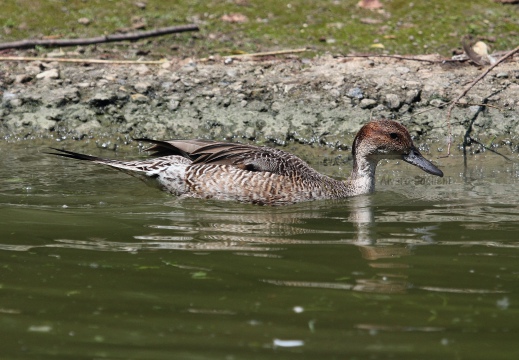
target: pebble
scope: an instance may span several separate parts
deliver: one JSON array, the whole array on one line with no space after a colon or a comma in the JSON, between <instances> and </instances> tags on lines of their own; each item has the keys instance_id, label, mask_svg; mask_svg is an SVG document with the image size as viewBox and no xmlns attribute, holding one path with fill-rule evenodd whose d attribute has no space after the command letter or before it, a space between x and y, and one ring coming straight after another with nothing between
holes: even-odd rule
<instances>
[{"instance_id":1,"label":"pebble","mask_svg":"<svg viewBox=\"0 0 519 360\"><path fill-rule=\"evenodd\" d=\"M149 101L149 98L146 96L139 93L136 93L131 95L131 99L133 102L140 103L145 103Z\"/></svg>"},{"instance_id":2,"label":"pebble","mask_svg":"<svg viewBox=\"0 0 519 360\"><path fill-rule=\"evenodd\" d=\"M353 88L349 89L346 95L346 96L350 98L363 99L363 94L362 90L358 87Z\"/></svg>"},{"instance_id":3,"label":"pebble","mask_svg":"<svg viewBox=\"0 0 519 360\"><path fill-rule=\"evenodd\" d=\"M397 94L387 94L386 97L386 103L389 109L395 110L400 108L401 104L401 102Z\"/></svg>"},{"instance_id":4,"label":"pebble","mask_svg":"<svg viewBox=\"0 0 519 360\"><path fill-rule=\"evenodd\" d=\"M169 110L174 111L178 109L180 105L180 101L172 99L168 102L167 106Z\"/></svg>"},{"instance_id":5,"label":"pebble","mask_svg":"<svg viewBox=\"0 0 519 360\"><path fill-rule=\"evenodd\" d=\"M58 69L54 69L56 68L45 71L44 71L36 75L36 78L39 79L45 80L58 79L60 76Z\"/></svg>"},{"instance_id":6,"label":"pebble","mask_svg":"<svg viewBox=\"0 0 519 360\"><path fill-rule=\"evenodd\" d=\"M117 97L115 94L113 94L102 92L98 92L89 100L90 104L96 106L105 106L115 101Z\"/></svg>"},{"instance_id":7,"label":"pebble","mask_svg":"<svg viewBox=\"0 0 519 360\"><path fill-rule=\"evenodd\" d=\"M195 71L196 71L196 63L194 62L190 62L179 69L179 72L187 74L187 73L191 73Z\"/></svg>"},{"instance_id":8,"label":"pebble","mask_svg":"<svg viewBox=\"0 0 519 360\"><path fill-rule=\"evenodd\" d=\"M142 94L146 93L151 89L152 85L150 82L139 82L134 85L134 89L139 93Z\"/></svg>"},{"instance_id":9,"label":"pebble","mask_svg":"<svg viewBox=\"0 0 519 360\"><path fill-rule=\"evenodd\" d=\"M15 93L9 92L4 92L2 96L2 101L4 102L11 101L17 98L18 97Z\"/></svg>"},{"instance_id":10,"label":"pebble","mask_svg":"<svg viewBox=\"0 0 519 360\"><path fill-rule=\"evenodd\" d=\"M397 67L396 70L397 71L402 74L405 74L410 72L410 69L407 67L401 66L403 67Z\"/></svg>"},{"instance_id":11,"label":"pebble","mask_svg":"<svg viewBox=\"0 0 519 360\"><path fill-rule=\"evenodd\" d=\"M29 74L20 74L15 77L15 82L18 83L26 83L32 80L33 78L33 76Z\"/></svg>"},{"instance_id":12,"label":"pebble","mask_svg":"<svg viewBox=\"0 0 519 360\"><path fill-rule=\"evenodd\" d=\"M362 99L359 105L361 109L369 109L374 107L377 105L377 101L372 99Z\"/></svg>"},{"instance_id":13,"label":"pebble","mask_svg":"<svg viewBox=\"0 0 519 360\"><path fill-rule=\"evenodd\" d=\"M132 67L133 70L139 75L144 75L150 72L150 71L149 67L144 64L140 64L142 65L137 65Z\"/></svg>"},{"instance_id":14,"label":"pebble","mask_svg":"<svg viewBox=\"0 0 519 360\"><path fill-rule=\"evenodd\" d=\"M497 73L496 77L499 78L508 78L509 76L510 75L506 72L501 72Z\"/></svg>"},{"instance_id":15,"label":"pebble","mask_svg":"<svg viewBox=\"0 0 519 360\"><path fill-rule=\"evenodd\" d=\"M406 92L406 97L404 102L407 104L411 104L420 100L421 91L417 89L413 89Z\"/></svg>"}]
</instances>

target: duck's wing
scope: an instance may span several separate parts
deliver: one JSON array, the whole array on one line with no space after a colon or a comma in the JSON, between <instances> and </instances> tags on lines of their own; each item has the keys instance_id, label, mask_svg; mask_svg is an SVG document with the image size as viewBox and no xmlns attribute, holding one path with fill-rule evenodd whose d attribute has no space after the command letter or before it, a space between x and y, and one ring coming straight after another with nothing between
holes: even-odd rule
<instances>
[{"instance_id":1,"label":"duck's wing","mask_svg":"<svg viewBox=\"0 0 519 360\"><path fill-rule=\"evenodd\" d=\"M152 151L154 156L177 155L181 155L193 161L193 165L213 164L216 165L231 165L246 171L269 172L274 173L279 175L292 176L304 178L311 177L317 172L308 165L308 164L296 156L284 151L276 149L251 145L203 140L182 140L162 141L143 139L135 139L142 141L147 141L155 144L147 150Z\"/></svg>"}]
</instances>

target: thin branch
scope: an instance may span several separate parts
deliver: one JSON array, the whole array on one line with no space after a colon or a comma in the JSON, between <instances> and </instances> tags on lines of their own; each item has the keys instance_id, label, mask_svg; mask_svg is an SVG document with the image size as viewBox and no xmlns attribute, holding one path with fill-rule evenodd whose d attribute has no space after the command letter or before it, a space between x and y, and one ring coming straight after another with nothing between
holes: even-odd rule
<instances>
[{"instance_id":1,"label":"thin branch","mask_svg":"<svg viewBox=\"0 0 519 360\"><path fill-rule=\"evenodd\" d=\"M492 70L501 63L508 58L512 56L519 51L519 46L514 49L508 52L495 63L489 67L472 82L466 86L459 96L454 99L450 104L447 110L447 119L449 139L448 141L447 156L451 155L450 154L450 150L452 143L451 123L450 118L451 120L451 114L452 110L459 100L464 96L482 79Z\"/></svg>"},{"instance_id":2,"label":"thin branch","mask_svg":"<svg viewBox=\"0 0 519 360\"><path fill-rule=\"evenodd\" d=\"M131 40L136 40L151 37L160 36L168 34L192 31L199 31L199 26L192 24L177 26L167 27L146 31L142 31L123 34L118 34L106 35L90 38L68 39L27 39L19 41L4 43L0 44L0 50L16 48L29 48L37 46L53 46L57 47L85 45Z\"/></svg>"},{"instance_id":3,"label":"thin branch","mask_svg":"<svg viewBox=\"0 0 519 360\"><path fill-rule=\"evenodd\" d=\"M454 61L457 62L461 62L458 60L453 60L449 59L437 60L424 59L420 58L403 56L399 55L385 55L373 54L369 55L342 55L342 57L347 58L373 58L371 57L380 58L391 58L403 60L417 61L433 63L441 63Z\"/></svg>"},{"instance_id":4,"label":"thin branch","mask_svg":"<svg viewBox=\"0 0 519 360\"><path fill-rule=\"evenodd\" d=\"M290 54L294 53L298 53L308 51L308 49L306 48L302 48L298 49L292 49L273 51L253 53L240 54L232 55L225 55L220 57L225 58L229 58L236 59L250 57L259 57L270 56ZM212 58L203 58L199 60L202 62L213 60Z\"/></svg>"},{"instance_id":5,"label":"thin branch","mask_svg":"<svg viewBox=\"0 0 519 360\"><path fill-rule=\"evenodd\" d=\"M470 141L478 144L483 147L483 148L500 156L507 160L513 162L513 160L508 157L489 147L483 144L479 141L475 139L470 136L468 136L468 140L470 140Z\"/></svg>"},{"instance_id":6,"label":"thin branch","mask_svg":"<svg viewBox=\"0 0 519 360\"><path fill-rule=\"evenodd\" d=\"M83 63L114 64L141 64L160 65L166 62L166 60L150 61L152 60L113 60L91 59L63 58L29 57L0 57L0 61L33 61L56 62Z\"/></svg>"}]
</instances>

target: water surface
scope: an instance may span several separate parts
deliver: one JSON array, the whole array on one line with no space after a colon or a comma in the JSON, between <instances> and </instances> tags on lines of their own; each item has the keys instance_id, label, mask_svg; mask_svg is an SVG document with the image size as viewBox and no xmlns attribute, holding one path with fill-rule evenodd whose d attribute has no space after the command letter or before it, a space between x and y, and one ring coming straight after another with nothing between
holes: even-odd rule
<instances>
[{"instance_id":1,"label":"water surface","mask_svg":"<svg viewBox=\"0 0 519 360\"><path fill-rule=\"evenodd\" d=\"M49 148L29 143L0 144L0 331L2 335L2 358L125 359L263 359L267 358L386 359L510 359L519 357L519 242L519 166L490 153L469 158L465 169L460 155L440 162L446 178L433 178L406 164L383 164L378 168L377 193L336 202L326 201L274 208L213 201L179 200L116 171L94 165L42 154ZM89 148L87 152L120 158L137 154L116 154ZM319 170L331 173L338 170L321 166Z\"/></svg>"}]
</instances>

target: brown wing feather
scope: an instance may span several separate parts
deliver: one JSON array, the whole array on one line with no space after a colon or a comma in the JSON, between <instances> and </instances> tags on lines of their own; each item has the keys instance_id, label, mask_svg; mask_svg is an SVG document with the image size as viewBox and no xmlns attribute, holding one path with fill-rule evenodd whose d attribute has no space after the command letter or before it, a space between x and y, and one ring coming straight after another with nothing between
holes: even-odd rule
<instances>
[{"instance_id":1,"label":"brown wing feather","mask_svg":"<svg viewBox=\"0 0 519 360\"><path fill-rule=\"evenodd\" d=\"M147 142L154 144L152 146L146 149L146 151L151 151L153 156L158 156L179 155L187 158L193 160L197 158L197 156L193 156L195 151L200 148L213 144L217 143L217 142L209 140L196 139L192 140L177 140L165 141L155 140L144 138L138 138L133 140Z\"/></svg>"},{"instance_id":2,"label":"brown wing feather","mask_svg":"<svg viewBox=\"0 0 519 360\"><path fill-rule=\"evenodd\" d=\"M135 140L152 142L154 145L147 150L154 151L153 155L165 156L170 155L181 155L193 161L193 165L201 165L206 164L229 165L250 171L254 171L271 172L279 175L292 176L303 178L309 178L318 173L314 169L310 168L306 162L291 154L281 150L265 147L235 143L220 142L207 140L183 140L161 141L142 139Z\"/></svg>"}]
</instances>

